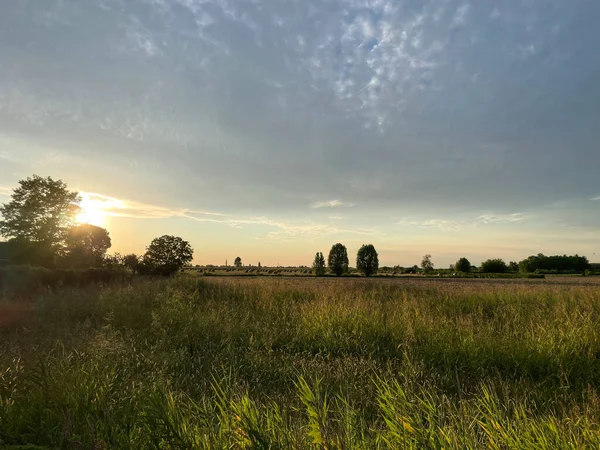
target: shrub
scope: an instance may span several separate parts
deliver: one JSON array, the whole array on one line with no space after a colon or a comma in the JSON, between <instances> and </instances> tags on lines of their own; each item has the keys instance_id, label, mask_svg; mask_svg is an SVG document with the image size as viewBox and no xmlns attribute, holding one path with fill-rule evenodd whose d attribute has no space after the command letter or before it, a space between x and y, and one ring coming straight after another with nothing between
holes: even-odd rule
<instances>
[{"instance_id":1,"label":"shrub","mask_svg":"<svg viewBox=\"0 0 600 450\"><path fill-rule=\"evenodd\" d=\"M503 273L507 272L508 268L504 260L498 258L496 259L489 259L481 263L481 271L484 273Z\"/></svg>"}]
</instances>

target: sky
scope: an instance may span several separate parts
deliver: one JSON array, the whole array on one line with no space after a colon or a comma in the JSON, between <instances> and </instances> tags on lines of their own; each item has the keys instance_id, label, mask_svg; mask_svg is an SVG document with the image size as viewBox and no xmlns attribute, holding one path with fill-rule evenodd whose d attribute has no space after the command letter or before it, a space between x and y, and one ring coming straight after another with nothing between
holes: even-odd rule
<instances>
[{"instance_id":1,"label":"sky","mask_svg":"<svg viewBox=\"0 0 600 450\"><path fill-rule=\"evenodd\" d=\"M3 3L0 22L0 202L6 202L17 181L33 174L58 178L82 193L88 215L110 231L114 251L142 253L153 237L175 234L189 241L195 251L194 264L222 264L240 255L245 264L310 265L316 251L327 253L334 242L346 244L352 265L361 244L375 244L382 265L414 265L429 253L436 267L446 267L464 255L476 264L492 256L516 261L533 254L581 254L600 262L600 53L599 2L594 0L430 1L348 0L23 0Z\"/></svg>"}]
</instances>

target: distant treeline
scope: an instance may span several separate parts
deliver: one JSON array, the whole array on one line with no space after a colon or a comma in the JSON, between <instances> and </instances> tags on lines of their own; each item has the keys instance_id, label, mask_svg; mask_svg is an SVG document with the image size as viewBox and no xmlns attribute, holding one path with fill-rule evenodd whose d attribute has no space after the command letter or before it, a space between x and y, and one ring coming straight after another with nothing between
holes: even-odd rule
<instances>
[{"instance_id":1,"label":"distant treeline","mask_svg":"<svg viewBox=\"0 0 600 450\"><path fill-rule=\"evenodd\" d=\"M591 265L586 257L577 255L570 256L566 255L560 255L548 256L541 254L530 256L519 263L519 270L523 272L536 272L545 271L568 272L573 272L580 273L592 269Z\"/></svg>"},{"instance_id":2,"label":"distant treeline","mask_svg":"<svg viewBox=\"0 0 600 450\"><path fill-rule=\"evenodd\" d=\"M107 256L107 251L111 246L111 239L108 231L101 227L76 221L81 210L81 198L78 192L68 190L67 185L60 180L35 175L19 182L19 187L14 189L9 202L0 205L0 235L6 238L8 242L0 242L0 266L21 265L61 269L94 269L122 270L132 274L147 275L171 275L190 265L193 259L193 250L189 242L179 237L166 235L153 239L143 255L130 254L126 255L115 254ZM532 274L552 274L584 273L593 269L587 258L579 255L546 256L540 253L529 257L519 262L513 261L507 263L499 258L488 259L476 268L466 257L462 257L447 269L435 268L431 254L423 255L420 267L416 265L408 268L393 267L392 274L445 274L449 271L455 275L465 274L471 272L493 274L515 273ZM326 259L322 251L315 254L311 270L317 276L332 275L341 276L353 273L346 246L338 242L332 246ZM378 254L373 244L365 244L356 253L356 272L369 276L390 272L384 269L380 271ZM98 277L102 271L82 273L65 271L57 273L56 279L51 280L46 272L37 272L37 278L48 284L67 284ZM243 268L242 260L239 255L234 261L234 267Z\"/></svg>"}]
</instances>

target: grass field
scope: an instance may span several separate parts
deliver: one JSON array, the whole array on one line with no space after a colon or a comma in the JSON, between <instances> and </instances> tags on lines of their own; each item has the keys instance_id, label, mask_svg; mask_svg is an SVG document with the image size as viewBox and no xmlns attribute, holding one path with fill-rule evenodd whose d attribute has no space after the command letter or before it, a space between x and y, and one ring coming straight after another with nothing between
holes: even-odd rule
<instances>
[{"instance_id":1,"label":"grass field","mask_svg":"<svg viewBox=\"0 0 600 450\"><path fill-rule=\"evenodd\" d=\"M31 298L0 299L0 447L92 449L297 448L349 449L392 448L600 448L600 286L598 278L549 278L542 280L351 279L198 277L186 276L172 279L136 280L132 283L43 293Z\"/></svg>"}]
</instances>

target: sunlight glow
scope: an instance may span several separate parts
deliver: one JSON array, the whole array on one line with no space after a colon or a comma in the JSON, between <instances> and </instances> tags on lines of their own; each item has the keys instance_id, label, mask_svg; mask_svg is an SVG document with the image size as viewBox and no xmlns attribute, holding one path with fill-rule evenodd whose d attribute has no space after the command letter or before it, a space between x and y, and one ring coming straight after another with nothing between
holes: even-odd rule
<instances>
[{"instance_id":1,"label":"sunlight glow","mask_svg":"<svg viewBox=\"0 0 600 450\"><path fill-rule=\"evenodd\" d=\"M88 224L98 226L103 226L106 215L103 206L103 202L94 199L89 196L83 195L80 205L82 211L76 215L76 221L81 224Z\"/></svg>"}]
</instances>

